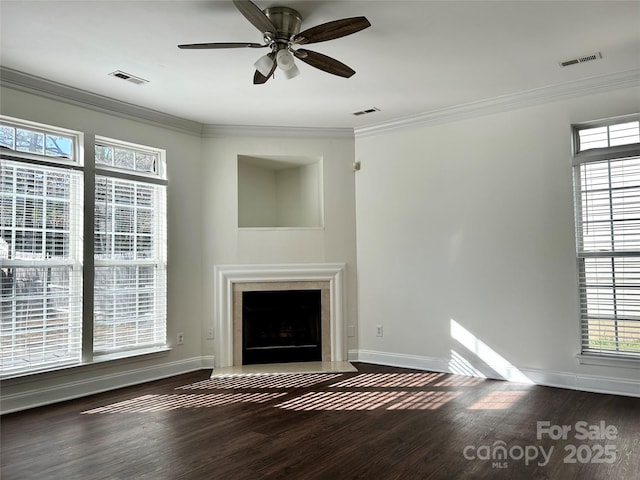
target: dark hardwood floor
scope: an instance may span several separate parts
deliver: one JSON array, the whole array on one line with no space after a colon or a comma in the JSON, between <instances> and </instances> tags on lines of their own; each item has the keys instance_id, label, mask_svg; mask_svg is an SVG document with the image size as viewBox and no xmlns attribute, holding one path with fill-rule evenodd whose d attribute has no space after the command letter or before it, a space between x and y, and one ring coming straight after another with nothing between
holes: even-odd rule
<instances>
[{"instance_id":1,"label":"dark hardwood floor","mask_svg":"<svg viewBox=\"0 0 640 480\"><path fill-rule=\"evenodd\" d=\"M1 476L2 480L43 479L239 479L476 479L481 478L550 479L640 479L640 398L597 394L356 363L359 373L247 377L208 381L209 371L203 371L5 416L1 419ZM553 437L565 425L566 439ZM546 430L538 432L537 422L548 422Z\"/></svg>"}]
</instances>

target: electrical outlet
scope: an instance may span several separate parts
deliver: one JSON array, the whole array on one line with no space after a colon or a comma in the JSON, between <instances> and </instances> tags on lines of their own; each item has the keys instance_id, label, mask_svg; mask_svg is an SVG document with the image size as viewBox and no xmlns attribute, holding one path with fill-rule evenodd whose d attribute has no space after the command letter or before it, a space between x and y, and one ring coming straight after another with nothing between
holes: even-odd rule
<instances>
[{"instance_id":1,"label":"electrical outlet","mask_svg":"<svg viewBox=\"0 0 640 480\"><path fill-rule=\"evenodd\" d=\"M379 337L383 337L383 326L381 325L376 325L376 336Z\"/></svg>"},{"instance_id":2,"label":"electrical outlet","mask_svg":"<svg viewBox=\"0 0 640 480\"><path fill-rule=\"evenodd\" d=\"M347 328L347 337L355 337L355 325L348 325Z\"/></svg>"},{"instance_id":3,"label":"electrical outlet","mask_svg":"<svg viewBox=\"0 0 640 480\"><path fill-rule=\"evenodd\" d=\"M183 332L179 332L178 334L177 332L177 338L176 336L177 344L179 345L183 345L184 343L184 334Z\"/></svg>"},{"instance_id":4,"label":"electrical outlet","mask_svg":"<svg viewBox=\"0 0 640 480\"><path fill-rule=\"evenodd\" d=\"M208 327L207 330L207 339L214 339L214 327Z\"/></svg>"}]
</instances>

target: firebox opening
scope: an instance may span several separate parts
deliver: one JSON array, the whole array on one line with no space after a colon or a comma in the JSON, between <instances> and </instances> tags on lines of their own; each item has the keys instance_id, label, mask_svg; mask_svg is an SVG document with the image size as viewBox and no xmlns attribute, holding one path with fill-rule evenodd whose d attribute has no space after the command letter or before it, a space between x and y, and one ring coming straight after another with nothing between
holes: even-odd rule
<instances>
[{"instance_id":1,"label":"firebox opening","mask_svg":"<svg viewBox=\"0 0 640 480\"><path fill-rule=\"evenodd\" d=\"M242 291L242 365L256 364L322 361L321 328L321 290L271 290L267 291Z\"/></svg>"}]
</instances>

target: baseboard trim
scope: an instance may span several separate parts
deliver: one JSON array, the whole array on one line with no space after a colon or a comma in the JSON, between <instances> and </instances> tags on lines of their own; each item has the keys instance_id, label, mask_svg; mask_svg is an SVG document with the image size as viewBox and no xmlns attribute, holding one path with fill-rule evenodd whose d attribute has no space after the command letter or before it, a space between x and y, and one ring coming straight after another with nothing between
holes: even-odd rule
<instances>
[{"instance_id":1,"label":"baseboard trim","mask_svg":"<svg viewBox=\"0 0 640 480\"><path fill-rule=\"evenodd\" d=\"M214 363L214 356L203 356L155 365L150 367L137 368L117 373L99 375L95 372L88 378L60 383L50 386L26 390L15 394L2 395L0 406L0 414L5 414L83 397L116 389L148 382L203 369L213 369Z\"/></svg>"},{"instance_id":2,"label":"baseboard trim","mask_svg":"<svg viewBox=\"0 0 640 480\"><path fill-rule=\"evenodd\" d=\"M505 376L487 375L481 375L488 378L511 381L517 377L513 371L527 378L531 384L588 392L640 397L640 381L617 378L563 372L545 371L534 369L516 369L512 367L507 369ZM349 361L360 362L445 373L458 374L464 374L458 371L453 371L450 366L450 359L400 354L367 350L349 350ZM482 365L474 364L478 369L485 372L493 369L489 364ZM468 376L482 376L470 373L463 373Z\"/></svg>"},{"instance_id":3,"label":"baseboard trim","mask_svg":"<svg viewBox=\"0 0 640 480\"><path fill-rule=\"evenodd\" d=\"M434 372L453 373L449 371L448 361L443 359L432 357L398 354L394 353L364 350L359 350L354 352L356 358L352 361L360 361L365 363L369 363L381 365L432 371Z\"/></svg>"}]
</instances>

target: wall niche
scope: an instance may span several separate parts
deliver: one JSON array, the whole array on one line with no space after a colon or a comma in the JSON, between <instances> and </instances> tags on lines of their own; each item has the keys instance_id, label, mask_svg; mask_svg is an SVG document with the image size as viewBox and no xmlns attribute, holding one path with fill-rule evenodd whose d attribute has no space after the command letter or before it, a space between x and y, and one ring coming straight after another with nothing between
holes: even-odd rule
<instances>
[{"instance_id":1,"label":"wall niche","mask_svg":"<svg viewBox=\"0 0 640 480\"><path fill-rule=\"evenodd\" d=\"M323 226L322 169L322 157L284 156L256 156L238 155L237 167L238 175L238 228L317 228Z\"/></svg>"}]
</instances>

